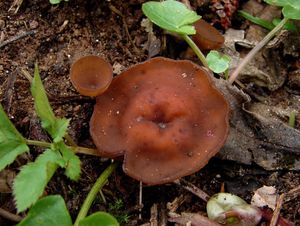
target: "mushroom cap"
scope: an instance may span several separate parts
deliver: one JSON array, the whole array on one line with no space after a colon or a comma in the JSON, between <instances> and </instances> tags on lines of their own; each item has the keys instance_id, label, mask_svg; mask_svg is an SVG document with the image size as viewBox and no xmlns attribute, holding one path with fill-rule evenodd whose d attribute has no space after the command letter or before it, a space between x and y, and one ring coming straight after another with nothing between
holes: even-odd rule
<instances>
[{"instance_id":1,"label":"mushroom cap","mask_svg":"<svg viewBox=\"0 0 300 226\"><path fill-rule=\"evenodd\" d=\"M76 89L81 95L94 97L99 95L103 93L107 89L111 82L113 77L112 66L102 58L97 56L86 56L79 59L72 65L70 74L70 78L73 85Z\"/></svg>"},{"instance_id":2,"label":"mushroom cap","mask_svg":"<svg viewBox=\"0 0 300 226\"><path fill-rule=\"evenodd\" d=\"M96 103L90 123L90 133L97 148L102 156L113 158L124 155L123 169L126 174L138 180L150 185L167 183L195 172L206 165L209 159L216 154L226 140L229 127L228 123L229 107L226 100L213 84L207 71L192 62L185 60L174 60L158 57L132 67L115 78L107 91L96 99Z\"/></svg>"},{"instance_id":3,"label":"mushroom cap","mask_svg":"<svg viewBox=\"0 0 300 226\"><path fill-rule=\"evenodd\" d=\"M202 19L200 19L193 24L195 28L196 32L196 34L192 36L192 39L201 50L208 50L217 49L221 48L224 42L224 38L217 29Z\"/></svg>"}]
</instances>

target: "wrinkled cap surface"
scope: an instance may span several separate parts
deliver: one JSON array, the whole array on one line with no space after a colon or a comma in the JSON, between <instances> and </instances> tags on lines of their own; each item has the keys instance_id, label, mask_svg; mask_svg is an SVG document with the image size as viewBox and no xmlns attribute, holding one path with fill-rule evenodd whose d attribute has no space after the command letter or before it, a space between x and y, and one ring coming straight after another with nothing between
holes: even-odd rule
<instances>
[{"instance_id":1,"label":"wrinkled cap surface","mask_svg":"<svg viewBox=\"0 0 300 226\"><path fill-rule=\"evenodd\" d=\"M202 19L200 19L193 24L195 28L196 32L196 34L192 36L192 39L201 50L210 50L217 49L221 48L224 42L224 38L218 30L208 23Z\"/></svg>"},{"instance_id":2,"label":"wrinkled cap surface","mask_svg":"<svg viewBox=\"0 0 300 226\"><path fill-rule=\"evenodd\" d=\"M123 169L125 173L134 178L147 184L161 184L173 181L181 177L194 173L207 164L208 160L216 154L225 141L228 133L228 120L229 108L225 99L214 86L205 70L189 61L177 61L158 57L132 67L115 78L107 91L96 99L96 103L90 123L90 131L94 142L101 155L113 158L124 155Z\"/></svg>"},{"instance_id":3,"label":"wrinkled cap surface","mask_svg":"<svg viewBox=\"0 0 300 226\"><path fill-rule=\"evenodd\" d=\"M94 97L99 95L103 93L107 89L111 82L113 77L112 66L102 58L97 56L86 56L79 59L72 65L70 74L70 78L73 85L76 89L81 95Z\"/></svg>"}]
</instances>

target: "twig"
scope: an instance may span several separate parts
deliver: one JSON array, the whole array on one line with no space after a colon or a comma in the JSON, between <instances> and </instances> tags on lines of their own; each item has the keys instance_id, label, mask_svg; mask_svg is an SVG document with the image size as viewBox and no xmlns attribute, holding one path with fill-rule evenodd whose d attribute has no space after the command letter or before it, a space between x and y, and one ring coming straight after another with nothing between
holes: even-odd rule
<instances>
[{"instance_id":1,"label":"twig","mask_svg":"<svg viewBox=\"0 0 300 226\"><path fill-rule=\"evenodd\" d=\"M241 62L231 75L229 78L229 83L232 84L236 79L239 74L244 68L254 57L273 37L277 34L277 32L281 30L288 20L287 18L284 18L279 24L264 37L264 39L259 42L247 55Z\"/></svg>"},{"instance_id":2,"label":"twig","mask_svg":"<svg viewBox=\"0 0 300 226\"><path fill-rule=\"evenodd\" d=\"M298 186L292 189L288 192L285 194L285 200L283 201L287 202L292 200L300 196L300 185L298 185Z\"/></svg>"},{"instance_id":3,"label":"twig","mask_svg":"<svg viewBox=\"0 0 300 226\"><path fill-rule=\"evenodd\" d=\"M25 32L21 34L15 36L8 40L1 43L0 44L0 49L5 46L11 43L27 36L32 35L37 33L37 31L35 30L30 30L32 31Z\"/></svg>"},{"instance_id":4,"label":"twig","mask_svg":"<svg viewBox=\"0 0 300 226\"><path fill-rule=\"evenodd\" d=\"M143 192L142 194L143 188L142 181L140 181L139 186L139 201L138 205L142 208L139 208L139 217L140 221L142 219L141 210L142 212L143 201L141 200L143 200L142 196Z\"/></svg>"},{"instance_id":5,"label":"twig","mask_svg":"<svg viewBox=\"0 0 300 226\"><path fill-rule=\"evenodd\" d=\"M23 68L21 68L21 72L26 79L31 83L33 79L33 78L27 70Z\"/></svg>"},{"instance_id":6,"label":"twig","mask_svg":"<svg viewBox=\"0 0 300 226\"><path fill-rule=\"evenodd\" d=\"M11 213L8 211L1 208L0 209L0 216L1 216L11 221L18 222L20 222L23 218L21 216Z\"/></svg>"},{"instance_id":7,"label":"twig","mask_svg":"<svg viewBox=\"0 0 300 226\"><path fill-rule=\"evenodd\" d=\"M181 180L177 180L172 183L174 183L180 186L186 190L192 193L197 196L201 199L206 202L209 200L210 196L202 190L191 183L182 179Z\"/></svg>"},{"instance_id":8,"label":"twig","mask_svg":"<svg viewBox=\"0 0 300 226\"><path fill-rule=\"evenodd\" d=\"M276 226L277 224L280 212L283 202L285 195L286 194L281 194L278 199L276 203L276 206L274 211L273 214L270 224L270 226Z\"/></svg>"},{"instance_id":9,"label":"twig","mask_svg":"<svg viewBox=\"0 0 300 226\"><path fill-rule=\"evenodd\" d=\"M158 218L157 220L158 214L158 207L156 203L155 202L152 206L150 212L151 210L150 225L151 226L158 226Z\"/></svg>"}]
</instances>

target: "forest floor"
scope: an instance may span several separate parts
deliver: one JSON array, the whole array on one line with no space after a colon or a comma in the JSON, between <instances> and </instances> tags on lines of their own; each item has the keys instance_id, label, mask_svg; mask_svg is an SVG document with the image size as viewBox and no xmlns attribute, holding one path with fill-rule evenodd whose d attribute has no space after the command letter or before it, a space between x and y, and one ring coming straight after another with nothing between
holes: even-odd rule
<instances>
[{"instance_id":1,"label":"forest floor","mask_svg":"<svg viewBox=\"0 0 300 226\"><path fill-rule=\"evenodd\" d=\"M154 27L154 34L161 42L160 49L149 49L149 34L141 24L144 17L141 8L142 0L116 1L98 1L72 0L53 6L46 0L25 1L0 1L0 100L9 117L19 131L28 139L47 140L47 136L43 131L34 110L33 100L30 91L30 83L25 76L26 72L33 76L34 64L38 63L42 79L52 107L57 116L71 119L69 133L79 146L94 147L89 132L89 120L93 112L94 99L81 96L74 89L69 78L70 67L75 60L86 55L99 55L112 64L114 75L118 75L127 68L143 61L153 54L176 59L187 58L199 63L182 41L164 33L158 28ZM140 213L139 198L139 182L123 174L122 167L118 168L102 191L107 200L104 203L100 197L94 203L90 212L101 210L110 212L120 220L122 225L140 225L149 223L153 205L158 204L158 220L162 226L168 212L167 204L178 198L183 200L175 212L180 213L185 212L204 213L206 203L179 185L173 183L159 186L143 186L143 207ZM250 203L255 190L265 185L275 187L278 194L286 193L300 184L299 163L291 167L277 165L276 169L265 167L255 161L249 162L216 156L208 165L196 173L185 178L189 182L211 195L218 193L224 185L225 191L238 195ZM241 80L244 84L245 92L258 102L294 107L299 110L300 103L300 60L299 56L300 40L292 51L279 42L274 51L276 55L268 54L266 58L271 61L278 58L279 64L287 66L279 77L248 77L244 74ZM69 180L60 169L55 174L46 189L46 194L61 194L74 220L82 203L91 187L105 167L109 164L108 160L86 155L80 155L82 170L80 180L76 182ZM30 154L23 155L0 174L0 208L16 214L12 193L12 182L21 166L34 159L42 150L38 148L32 148ZM208 22L215 22L216 27L223 33L232 28L249 32L250 23L236 16L228 19L232 24L217 23L220 18L211 10L215 1L195 1L190 3ZM296 225L300 225L300 196L281 205L281 215ZM259 1L245 1L239 3L240 8L252 2L262 10L266 5ZM0 216L0 225L14 225L14 222ZM295 133L299 134L299 111L296 117ZM256 26L254 33L267 33ZM299 161L299 146L294 154ZM287 124L288 115L280 119ZM289 99L292 103L281 104ZM237 51L244 50L242 45ZM22 218L27 213L21 213Z\"/></svg>"}]
</instances>

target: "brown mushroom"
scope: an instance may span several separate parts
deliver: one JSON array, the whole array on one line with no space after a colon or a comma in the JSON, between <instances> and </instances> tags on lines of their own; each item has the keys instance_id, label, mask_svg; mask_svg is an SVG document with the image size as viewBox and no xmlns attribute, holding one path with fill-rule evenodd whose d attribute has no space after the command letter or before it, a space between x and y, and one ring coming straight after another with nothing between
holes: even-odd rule
<instances>
[{"instance_id":1,"label":"brown mushroom","mask_svg":"<svg viewBox=\"0 0 300 226\"><path fill-rule=\"evenodd\" d=\"M173 181L181 177L194 173L207 164L208 160L217 153L226 140L228 132L228 120L229 108L225 99L214 86L206 70L191 62L185 60L177 61L158 57L132 67L115 78L107 91L96 99L96 103L90 123L90 132L95 144L100 151L100 155L113 158L124 155L123 169L125 173L134 178L147 184L161 184Z\"/></svg>"},{"instance_id":2,"label":"brown mushroom","mask_svg":"<svg viewBox=\"0 0 300 226\"><path fill-rule=\"evenodd\" d=\"M73 85L79 93L85 96L90 96L92 97L97 96L104 92L107 89L111 82L113 77L112 66L102 58L97 56L86 56L81 58L74 63L71 68L70 78Z\"/></svg>"},{"instance_id":3,"label":"brown mushroom","mask_svg":"<svg viewBox=\"0 0 300 226\"><path fill-rule=\"evenodd\" d=\"M196 34L192 36L192 39L201 50L207 50L218 49L222 46L224 42L224 38L217 29L202 19L200 19L193 24L195 28L196 32Z\"/></svg>"}]
</instances>

